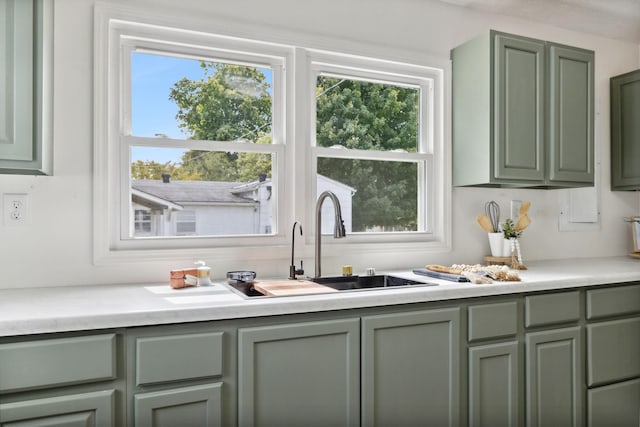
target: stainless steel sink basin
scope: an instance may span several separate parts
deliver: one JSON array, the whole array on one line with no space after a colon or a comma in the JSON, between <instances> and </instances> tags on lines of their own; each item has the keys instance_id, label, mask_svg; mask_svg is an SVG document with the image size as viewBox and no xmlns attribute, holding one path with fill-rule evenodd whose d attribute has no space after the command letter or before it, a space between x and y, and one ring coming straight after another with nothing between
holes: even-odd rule
<instances>
[{"instance_id":1,"label":"stainless steel sink basin","mask_svg":"<svg viewBox=\"0 0 640 427\"><path fill-rule=\"evenodd\" d=\"M435 283L421 282L390 275L373 275L371 276L340 276L313 278L307 279L309 280L340 291L357 291L383 289L397 289L401 287L418 286L438 286ZM231 289L245 297L258 298L267 296L254 289L252 283L242 282L228 283Z\"/></svg>"},{"instance_id":2,"label":"stainless steel sink basin","mask_svg":"<svg viewBox=\"0 0 640 427\"><path fill-rule=\"evenodd\" d=\"M404 286L421 286L436 285L431 283L425 283L390 275L372 275L368 276L346 276L324 277L309 279L312 281L335 289L340 291L389 288Z\"/></svg>"}]
</instances>

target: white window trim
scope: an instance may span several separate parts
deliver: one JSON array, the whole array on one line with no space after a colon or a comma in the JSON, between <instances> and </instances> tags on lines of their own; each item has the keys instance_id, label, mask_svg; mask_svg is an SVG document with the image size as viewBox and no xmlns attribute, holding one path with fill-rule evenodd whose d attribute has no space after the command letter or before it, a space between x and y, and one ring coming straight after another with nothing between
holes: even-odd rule
<instances>
[{"instance_id":1,"label":"white window trim","mask_svg":"<svg viewBox=\"0 0 640 427\"><path fill-rule=\"evenodd\" d=\"M273 184L280 197L275 215L279 225L276 235L245 238L233 238L225 244L218 238L184 238L171 250L152 244L144 250L115 246L112 237L114 230L108 213L112 207L113 196L122 185L119 179L113 180L108 179L118 161L108 143L113 136L108 117L117 104L119 94L109 90L110 64L117 60L118 50L109 48L116 42L110 29L111 22L135 22L149 30L148 35L151 40L159 27L177 34L185 34L198 40L247 41L230 36L216 36L206 33L211 26L211 22L186 22L167 17L150 16L147 11L122 8L97 3L95 8L94 43L94 200L94 263L98 264L160 260L191 260L195 258L215 257L221 261L251 258L257 260L281 259L288 257L291 232L289 225L296 219L304 217L307 255L313 243L314 203L309 203L303 195L315 193L315 183L308 182L316 175L305 170L312 164L309 123L299 117L310 117L309 89L311 82L301 78L294 80L293 74L310 76L310 58L319 63L334 61L336 56L342 56L341 65L357 69L363 66L363 57L317 50L298 48L275 43L259 42L265 54L280 55L286 58L287 69L285 87L289 88L282 101L283 127L281 131L283 144L278 144L277 161L284 172ZM324 246L338 244L345 255L399 253L441 253L451 250L451 174L449 134L450 116L445 113L445 105L450 105L449 85L450 67L448 61L435 61L441 69L403 63L402 67L422 73L433 79L433 123L427 126L434 132L430 142L433 155L430 159L428 180L433 183L429 217L433 220L428 235L400 236L389 236L385 233L379 236L350 236L346 239L327 239ZM376 62L379 71L397 73L397 62L367 59ZM246 27L239 30L245 38L260 39L260 28ZM172 25L195 29L194 31L174 29ZM150 138L148 143L158 147L158 140ZM296 141L295 146L286 147L286 141ZM404 53L404 62L411 56Z\"/></svg>"}]
</instances>

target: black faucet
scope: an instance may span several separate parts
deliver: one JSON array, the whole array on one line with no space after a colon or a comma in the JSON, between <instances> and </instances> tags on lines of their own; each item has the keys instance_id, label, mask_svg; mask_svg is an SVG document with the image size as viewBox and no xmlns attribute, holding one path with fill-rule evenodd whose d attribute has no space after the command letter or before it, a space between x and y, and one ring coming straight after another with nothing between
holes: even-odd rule
<instances>
[{"instance_id":1,"label":"black faucet","mask_svg":"<svg viewBox=\"0 0 640 427\"><path fill-rule=\"evenodd\" d=\"M303 235L302 227L301 224L296 221L293 225L292 233L291 252L291 263L289 269L289 280L297 280L296 275L300 275L304 274L303 265L303 260L300 261L300 267L301 268L297 269L294 263L294 258L295 236L296 227L297 225L300 231L300 235Z\"/></svg>"}]
</instances>

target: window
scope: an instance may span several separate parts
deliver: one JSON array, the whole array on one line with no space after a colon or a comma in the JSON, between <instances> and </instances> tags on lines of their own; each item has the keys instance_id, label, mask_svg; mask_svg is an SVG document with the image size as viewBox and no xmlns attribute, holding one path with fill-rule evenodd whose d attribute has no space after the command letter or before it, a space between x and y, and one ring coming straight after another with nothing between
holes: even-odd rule
<instances>
[{"instance_id":1,"label":"window","mask_svg":"<svg viewBox=\"0 0 640 427\"><path fill-rule=\"evenodd\" d=\"M285 163L283 100L285 95L285 64L292 49L274 45L157 26L151 26L112 17L114 11L103 11L107 35L100 33L104 51L115 53L101 60L100 74L104 97L98 110L108 107L105 113L109 118L101 125L105 136L96 150L96 158L103 163L106 173L96 180L105 198L96 204L111 212L107 224L108 233L98 239L108 241L109 251L146 248L151 249L242 245L255 242L257 237L278 238L277 210L283 211L281 195ZM137 211L147 211L144 221Z\"/></svg>"},{"instance_id":2,"label":"window","mask_svg":"<svg viewBox=\"0 0 640 427\"><path fill-rule=\"evenodd\" d=\"M134 233L137 235L148 235L152 233L152 215L150 210L146 209L135 209L134 216Z\"/></svg>"},{"instance_id":3,"label":"window","mask_svg":"<svg viewBox=\"0 0 640 427\"><path fill-rule=\"evenodd\" d=\"M196 211L192 210L186 211L181 211L177 213L176 226L176 235L183 236L196 234Z\"/></svg>"},{"instance_id":4,"label":"window","mask_svg":"<svg viewBox=\"0 0 640 427\"><path fill-rule=\"evenodd\" d=\"M215 60L204 56L188 57L139 41L123 50L130 54L130 74L131 114L124 117L131 122L129 135L123 135L131 153L131 189L143 189L154 198L148 201L141 195L132 196L131 203L155 205L159 200L176 205L178 218L186 216L185 209L193 215L197 214L204 226L196 230L194 223L188 226L178 222L174 233L163 233L163 237L194 235L235 235L258 234L273 227L268 223L258 230L253 225L263 219L272 220L277 194L270 193L269 199L256 199L265 192L258 191L260 186L271 185L275 155L272 148L274 74L281 72L281 63L272 58L270 63L255 65L248 61L258 61L249 55L218 54ZM168 207L157 212L159 222L169 221L174 208ZM132 230L127 237L142 238ZM230 144L238 147L227 150ZM209 144L208 150L200 149Z\"/></svg>"},{"instance_id":5,"label":"window","mask_svg":"<svg viewBox=\"0 0 640 427\"><path fill-rule=\"evenodd\" d=\"M434 172L429 168L433 163L433 115L435 75L427 69L401 64L314 51L310 56L310 67L313 81L312 120L314 127L312 138L314 166L318 177L323 176L349 187L352 194L349 205L351 233L371 234L422 235L431 232L433 220L428 209L434 199L433 182L429 177Z\"/></svg>"},{"instance_id":6,"label":"window","mask_svg":"<svg viewBox=\"0 0 640 427\"><path fill-rule=\"evenodd\" d=\"M139 21L140 17L98 6L96 34L100 48L96 50L95 245L97 256L140 255L156 250L216 249L247 247L252 256L272 257L265 247L285 247L290 240L290 223L301 218L306 225L306 240L313 239L314 195L329 189L339 197L349 238L344 245L363 243L446 243L445 214L447 210L443 161L443 71L439 69L179 29ZM322 230L331 230L333 217L326 215Z\"/></svg>"}]
</instances>

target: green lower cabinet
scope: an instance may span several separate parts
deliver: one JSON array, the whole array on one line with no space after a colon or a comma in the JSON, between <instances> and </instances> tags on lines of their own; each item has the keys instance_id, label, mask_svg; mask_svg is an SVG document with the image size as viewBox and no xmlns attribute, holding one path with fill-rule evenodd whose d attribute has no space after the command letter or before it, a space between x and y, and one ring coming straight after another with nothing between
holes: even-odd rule
<instances>
[{"instance_id":1,"label":"green lower cabinet","mask_svg":"<svg viewBox=\"0 0 640 427\"><path fill-rule=\"evenodd\" d=\"M238 329L238 421L240 427L259 426L294 426L317 427L360 426L360 388L359 381L360 351L359 318L299 323Z\"/></svg>"},{"instance_id":2,"label":"green lower cabinet","mask_svg":"<svg viewBox=\"0 0 640 427\"><path fill-rule=\"evenodd\" d=\"M583 426L583 388L584 364L581 350L582 346L581 331L579 326L526 334L526 425L530 427L545 427L549 426L578 427Z\"/></svg>"},{"instance_id":3,"label":"green lower cabinet","mask_svg":"<svg viewBox=\"0 0 640 427\"><path fill-rule=\"evenodd\" d=\"M640 379L637 379L596 388L588 391L588 427L637 427L640 423Z\"/></svg>"},{"instance_id":4,"label":"green lower cabinet","mask_svg":"<svg viewBox=\"0 0 640 427\"><path fill-rule=\"evenodd\" d=\"M222 403L222 383L214 383L153 392L135 394L134 399L135 427L174 427L178 426L193 427L218 427L222 425L221 419Z\"/></svg>"},{"instance_id":5,"label":"green lower cabinet","mask_svg":"<svg viewBox=\"0 0 640 427\"><path fill-rule=\"evenodd\" d=\"M589 357L588 361L587 382L589 387L640 377L640 317L621 319L587 325L587 349Z\"/></svg>"},{"instance_id":6,"label":"green lower cabinet","mask_svg":"<svg viewBox=\"0 0 640 427\"><path fill-rule=\"evenodd\" d=\"M460 309L447 309L368 316L362 318L362 426L414 427L418 425L459 426L459 357Z\"/></svg>"},{"instance_id":7,"label":"green lower cabinet","mask_svg":"<svg viewBox=\"0 0 640 427\"><path fill-rule=\"evenodd\" d=\"M476 427L482 426L487 427L499 426L504 427L516 427L520 425L519 404L520 387L519 383L518 354L518 344L515 340L510 342L493 344L469 348L469 381L468 385L469 401L469 427Z\"/></svg>"},{"instance_id":8,"label":"green lower cabinet","mask_svg":"<svg viewBox=\"0 0 640 427\"><path fill-rule=\"evenodd\" d=\"M106 390L104 391L91 392L69 395L62 395L53 397L0 404L0 426L5 427L108 427L115 426L115 390Z\"/></svg>"},{"instance_id":9,"label":"green lower cabinet","mask_svg":"<svg viewBox=\"0 0 640 427\"><path fill-rule=\"evenodd\" d=\"M636 285L607 288L587 292L587 317L590 321L586 328L587 346L587 370L586 381L588 388L588 426L593 427L638 427L640 423L640 317L636 313L640 312L640 286ZM626 318L617 318L622 315L631 316Z\"/></svg>"},{"instance_id":10,"label":"green lower cabinet","mask_svg":"<svg viewBox=\"0 0 640 427\"><path fill-rule=\"evenodd\" d=\"M128 426L135 427L215 427L235 425L235 347L235 328L213 323L197 323L193 324L133 328L128 331L127 338Z\"/></svg>"}]
</instances>

